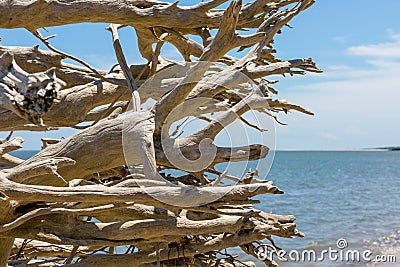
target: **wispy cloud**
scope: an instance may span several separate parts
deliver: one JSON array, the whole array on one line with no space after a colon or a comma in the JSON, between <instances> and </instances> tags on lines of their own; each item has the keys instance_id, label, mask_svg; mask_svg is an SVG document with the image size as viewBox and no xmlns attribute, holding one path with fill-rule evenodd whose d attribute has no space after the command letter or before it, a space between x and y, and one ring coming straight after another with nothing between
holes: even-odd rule
<instances>
[{"instance_id":1,"label":"wispy cloud","mask_svg":"<svg viewBox=\"0 0 400 267\"><path fill-rule=\"evenodd\" d=\"M355 67L348 65L333 65L325 67L325 72L321 75L315 77L319 77L325 79L325 80L329 78L338 80L351 79L357 78L358 79L371 79L375 77L377 78L395 75L397 76L399 72L400 68L400 62L396 61L392 59L384 58L372 58L364 61L364 67Z\"/></svg>"},{"instance_id":2,"label":"wispy cloud","mask_svg":"<svg viewBox=\"0 0 400 267\"><path fill-rule=\"evenodd\" d=\"M278 128L278 146L283 149L295 147L299 147L298 142L302 145L301 149L338 149L372 147L391 145L399 145L400 124L398 124L400 111L399 101L400 97L400 91L397 86L400 82L400 36L392 34L392 42L377 44L369 44L362 46L354 46L347 49L354 58L353 62L329 66L324 74L317 78L313 79L313 82L292 87L290 91L285 93L284 97L313 111L316 115L312 118L292 114L282 119L289 125L285 131ZM357 56L365 56L364 60Z\"/></svg>"},{"instance_id":3,"label":"wispy cloud","mask_svg":"<svg viewBox=\"0 0 400 267\"><path fill-rule=\"evenodd\" d=\"M333 65L327 66L327 69L330 71L347 71L352 69L351 67L343 64L339 65Z\"/></svg>"},{"instance_id":4,"label":"wispy cloud","mask_svg":"<svg viewBox=\"0 0 400 267\"><path fill-rule=\"evenodd\" d=\"M349 35L343 35L339 36L336 36L331 39L333 40L340 43L345 43L349 42L349 40L351 36Z\"/></svg>"},{"instance_id":5,"label":"wispy cloud","mask_svg":"<svg viewBox=\"0 0 400 267\"><path fill-rule=\"evenodd\" d=\"M349 54L358 56L377 57L400 58L400 34L396 34L390 31L390 37L392 40L388 42L375 44L371 44L348 47L347 51Z\"/></svg>"}]
</instances>

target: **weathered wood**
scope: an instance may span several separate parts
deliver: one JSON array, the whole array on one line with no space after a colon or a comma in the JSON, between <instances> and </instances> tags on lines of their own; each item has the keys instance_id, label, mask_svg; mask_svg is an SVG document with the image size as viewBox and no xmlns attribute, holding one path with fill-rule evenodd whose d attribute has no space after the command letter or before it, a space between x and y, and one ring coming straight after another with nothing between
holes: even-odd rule
<instances>
[{"instance_id":1,"label":"weathered wood","mask_svg":"<svg viewBox=\"0 0 400 267\"><path fill-rule=\"evenodd\" d=\"M113 102L118 95L121 100L129 100L133 97L127 87L127 83L123 86L97 80L95 81L65 89L59 92L59 99L46 114L43 115L43 120L48 127L71 127L85 121L97 120L98 116L93 116L99 111L93 111L96 107ZM47 128L36 129L25 125L30 122L11 111L0 108L0 130L4 131L11 130L33 130L42 131ZM144 102L150 98L157 100L173 85L160 86L160 88L148 87L142 87L140 90L141 101ZM131 67L133 74L138 75L139 70L145 69L146 65ZM165 64L159 64L158 67L160 70L172 64L165 62ZM122 76L118 74L109 74L120 79ZM143 84L143 81L139 81L138 85Z\"/></svg>"},{"instance_id":2,"label":"weathered wood","mask_svg":"<svg viewBox=\"0 0 400 267\"><path fill-rule=\"evenodd\" d=\"M22 144L24 140L20 137L17 137L10 140L2 142L0 140L0 156L2 156L7 153L18 149L22 148Z\"/></svg>"},{"instance_id":3,"label":"weathered wood","mask_svg":"<svg viewBox=\"0 0 400 267\"><path fill-rule=\"evenodd\" d=\"M58 97L59 90L66 84L64 82L56 77L54 68L44 72L29 74L24 71L16 64L12 55L7 52L0 56L0 107L13 111L14 113L23 118L36 124L43 124L42 116L49 110Z\"/></svg>"},{"instance_id":4,"label":"weathered wood","mask_svg":"<svg viewBox=\"0 0 400 267\"><path fill-rule=\"evenodd\" d=\"M118 25L112 24L107 28L112 34L113 40L113 44L116 55L119 65L120 66L127 81L127 84L132 96L133 111L137 111L140 110L140 97L138 93L138 88L137 88L135 80L129 67L126 61L120 42L118 34L118 28L122 25Z\"/></svg>"},{"instance_id":5,"label":"weathered wood","mask_svg":"<svg viewBox=\"0 0 400 267\"><path fill-rule=\"evenodd\" d=\"M218 233L235 233L244 228L245 220L240 216L229 216L225 215L218 218L210 220L195 221L189 220L184 217L179 217L167 220L157 220L153 219L130 221L106 223L78 222L69 227L65 227L61 221L57 220L57 217L51 218L42 217L42 220L32 220L27 229L23 225L10 230L4 233L10 236L31 238L36 239L46 239L45 235L46 233L70 239L71 244L77 244L84 245L87 239L89 244L91 240L117 241L118 242L129 241L133 244L143 242L148 239L154 242L159 242L164 241L167 236L174 236L174 239L170 238L170 242L177 241L184 236L193 235L208 235ZM69 242L65 240L61 243L66 244ZM38 235L42 232L42 238ZM44 227L47 230L43 231Z\"/></svg>"},{"instance_id":6,"label":"weathered wood","mask_svg":"<svg viewBox=\"0 0 400 267\"><path fill-rule=\"evenodd\" d=\"M19 164L23 162L24 161L16 157L12 156L8 154L5 154L0 157L0 162L11 165L15 165Z\"/></svg>"},{"instance_id":7,"label":"weathered wood","mask_svg":"<svg viewBox=\"0 0 400 267\"><path fill-rule=\"evenodd\" d=\"M25 248L23 250L23 255L26 257L43 257L47 258L52 257L68 257L71 253L73 246L65 245L56 245L49 243L35 240L31 240L25 244L23 239L16 238L13 245L10 255L15 256L20 250L22 245L25 245ZM77 252L76 251L76 256L84 255L90 251L98 249L100 247L88 247L80 246Z\"/></svg>"},{"instance_id":8,"label":"weathered wood","mask_svg":"<svg viewBox=\"0 0 400 267\"><path fill-rule=\"evenodd\" d=\"M181 7L175 4L156 1L142 0L132 1L128 3L121 1L101 1L97 0L82 2L69 2L54 0L48 3L41 1L32 2L20 1L16 1L11 8L6 2L0 4L0 13L8 15L2 17L0 21L0 27L5 28L23 28L36 29L42 27L56 26L68 24L87 22L104 22L106 21L117 24L126 24L134 26L151 27L157 25L162 25L166 27L173 28L177 26L180 28L187 29L186 33L194 32L198 28L205 25L211 28L217 28L224 13L218 10L211 10L215 5L197 5L190 7ZM256 1L259 7L250 6L243 10L243 17L240 26L257 25L261 20L254 21L254 17L265 12L267 13L278 6L273 4L265 5L263 1ZM290 3L290 1L285 1L282 5ZM209 1L219 3L222 1ZM36 14L41 14L41 16L36 16Z\"/></svg>"},{"instance_id":9,"label":"weathered wood","mask_svg":"<svg viewBox=\"0 0 400 267\"><path fill-rule=\"evenodd\" d=\"M38 49L38 46L30 47L1 46L0 46L0 55L7 52L13 55L16 62L21 68L30 73L42 72L52 68L56 68L55 70L56 76L65 82L67 87L71 87L92 82L98 79L95 74L83 67L63 62L64 57L61 55L51 51ZM100 74L106 75L107 71L99 70Z\"/></svg>"},{"instance_id":10,"label":"weathered wood","mask_svg":"<svg viewBox=\"0 0 400 267\"><path fill-rule=\"evenodd\" d=\"M13 237L0 237L0 266L5 266L5 267L9 266L7 264L12 247L13 247L14 239ZM4 199L4 195L0 195L0 203L1 207L0 218L0 224L6 223L12 215L14 208L10 202L6 199Z\"/></svg>"},{"instance_id":11,"label":"weathered wood","mask_svg":"<svg viewBox=\"0 0 400 267\"><path fill-rule=\"evenodd\" d=\"M146 263L156 262L158 257L162 260L174 259L177 258L182 257L182 252L180 253L177 248L173 249L167 248L160 250L157 254L154 249L145 250L129 255L117 255L113 256L105 255L95 255L88 257L80 262L72 265L66 265L69 267L76 267L97 266L101 264L108 266L119 266L136 265ZM218 251L223 249L227 246L232 247L238 246L252 242L263 238L263 232L259 230L256 230L251 232L235 235L226 235L222 234L206 241L193 244L185 245L179 249L185 251L185 256L188 257L201 254L208 251Z\"/></svg>"},{"instance_id":12,"label":"weathered wood","mask_svg":"<svg viewBox=\"0 0 400 267\"><path fill-rule=\"evenodd\" d=\"M54 157L46 160L40 161L36 161L30 164L24 165L6 170L4 170L5 176L7 179L14 180L23 181L31 177L39 176L40 175L49 174L53 175L57 178L61 178L62 182L67 183L57 172L58 167L70 166L76 163L75 161L68 158L59 157L61 158Z\"/></svg>"},{"instance_id":13,"label":"weathered wood","mask_svg":"<svg viewBox=\"0 0 400 267\"><path fill-rule=\"evenodd\" d=\"M68 202L71 198L75 201L81 202L98 203L133 201L136 203L155 206L166 206L156 198L169 199L179 207L186 207L197 206L209 203L209 200L216 197L222 201L228 201L245 200L249 197L267 193L276 194L281 194L284 192L270 182L259 184L252 184L222 187L184 187L186 188L168 186L137 188L122 188L116 187L94 186L89 185L72 188L64 187L56 187L29 185L25 185L12 182L2 177L0 181L2 187L1 191L8 197L15 200L55 202Z\"/></svg>"},{"instance_id":14,"label":"weathered wood","mask_svg":"<svg viewBox=\"0 0 400 267\"><path fill-rule=\"evenodd\" d=\"M81 130L64 140L43 139L43 149L30 159L23 161L6 153L21 148L22 139L16 138L0 143L0 161L10 165L0 170L0 267L10 264L39 265L31 257L44 257L45 265L88 266L256 266L237 262L232 256L217 252L229 247L240 246L244 252L257 257L256 247L252 243L267 238L274 248L273 236L288 238L304 235L296 229L295 217L270 214L254 209L253 205L261 202L251 198L261 194L283 194L272 182L263 181L256 170L239 177L213 169L217 163L256 160L267 157L269 148L259 143L240 147L219 147L212 142L225 127L238 119L258 131L264 131L263 125L255 125L241 117L249 111L256 110L277 120L276 113L294 110L310 115L314 113L298 105L274 97L279 91L272 87L275 81L265 80L273 75L301 75L307 72L321 72L310 58L283 60L275 57L274 38L290 20L313 4L314 0L281 0L275 1L255 0L242 5L242 1L231 1L225 11L217 8L227 0L212 0L184 7L177 3L168 3L154 0L106 1L101 0L79 1L0 1L0 28L26 28L42 41L51 51L19 47L0 47L0 131L13 130L45 131L63 127L72 127ZM87 63L52 46L49 37L42 36L37 28L83 22L109 22L118 63L109 72L95 69ZM124 26L133 27L137 35L139 52L148 64L129 66L122 50L117 29ZM171 134L173 124L192 117L205 121L207 125L195 133L179 137L179 127ZM166 41L175 46L186 62L171 61L161 48ZM233 48L249 51L242 57L227 56ZM122 256L115 246L130 245L135 247ZM86 67L65 63L64 59L72 59ZM266 266L277 266L273 259L265 259ZM237 30L252 30L250 35L239 35ZM226 178L238 185L223 186ZM99 249L109 255L95 254ZM28 244L22 239L33 239ZM73 263L74 257L81 259Z\"/></svg>"},{"instance_id":15,"label":"weathered wood","mask_svg":"<svg viewBox=\"0 0 400 267\"><path fill-rule=\"evenodd\" d=\"M160 136L166 118L173 108L182 103L194 88L205 72L206 72L213 62L217 62L221 58L231 49L241 45L244 39L250 38L255 43L263 38L263 33L253 40L255 36L247 37L239 37L235 32L241 8L241 2L233 1L224 13L223 17L222 17L218 32L212 41L204 50L199 59L199 62L190 68L186 74L185 78L170 92L159 101L154 107L155 115L155 129L154 134L156 138Z\"/></svg>"}]
</instances>

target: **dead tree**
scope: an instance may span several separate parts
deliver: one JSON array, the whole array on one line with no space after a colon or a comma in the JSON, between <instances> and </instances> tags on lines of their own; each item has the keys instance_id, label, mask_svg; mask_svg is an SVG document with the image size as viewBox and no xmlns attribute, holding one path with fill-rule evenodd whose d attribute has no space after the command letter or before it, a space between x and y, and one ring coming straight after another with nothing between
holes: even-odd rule
<instances>
[{"instance_id":1,"label":"dead tree","mask_svg":"<svg viewBox=\"0 0 400 267\"><path fill-rule=\"evenodd\" d=\"M275 57L274 38L290 20L313 4L314 0L257 0L244 4L240 1L212 0L188 6L151 0L111 1L92 0L80 1L39 0L35 1L0 1L0 28L26 28L50 49L41 51L38 47L0 47L0 131L45 131L65 127L73 127L81 130L63 141L43 139L43 149L30 159L24 161L7 153L21 148L23 139L10 137L0 142L0 160L3 164L0 171L0 265L49 266L255 266L249 262L245 263L221 252L228 247L240 247L246 253L257 257L259 243L265 240L275 247L272 236L289 238L303 235L296 228L294 216L283 216L265 213L252 207L258 201L251 198L261 194L283 194L281 190L268 181L254 178L254 171L241 178L217 171L214 166L222 162L256 160L266 157L269 148L261 144L238 147L218 147L213 141L223 128L236 120L243 120L242 115L253 109L277 120L276 113L294 110L311 115L309 110L274 97L277 93L268 77L272 75L294 75L320 71L310 58L285 60ZM89 64L52 46L50 37L41 35L39 28L82 22L107 22L119 66L108 72L92 68ZM119 41L118 30L122 27L133 27L137 35L139 51L148 64L128 66ZM170 130L173 124L188 117L193 117L208 123L204 128L185 137L171 137ZM186 63L165 59L160 51L166 41L177 48ZM226 54L233 49L246 50L240 59ZM178 77L168 69L172 67L183 69L184 75ZM186 175L165 174L164 169L185 171ZM140 106L150 98L156 103L147 109ZM267 266L278 266L270 256L264 260ZM219 186L226 179L234 180L235 185ZM62 62L67 58L75 60L77 65ZM126 253L121 252L121 246L130 246ZM249 34L244 35L237 33L249 29ZM179 105L184 108L174 113ZM218 113L218 118L207 115ZM261 131L260 127L246 123ZM225 4L226 9L217 9Z\"/></svg>"}]
</instances>

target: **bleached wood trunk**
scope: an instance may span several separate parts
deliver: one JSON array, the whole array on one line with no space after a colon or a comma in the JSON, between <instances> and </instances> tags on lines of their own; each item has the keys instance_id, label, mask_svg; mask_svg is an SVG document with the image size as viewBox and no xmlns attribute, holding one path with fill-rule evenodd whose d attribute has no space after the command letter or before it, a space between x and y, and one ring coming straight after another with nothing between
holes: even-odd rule
<instances>
[{"instance_id":1,"label":"bleached wood trunk","mask_svg":"<svg viewBox=\"0 0 400 267\"><path fill-rule=\"evenodd\" d=\"M42 139L43 149L25 162L7 153L22 148L22 138L10 136L0 142L0 189L0 267L21 264L25 266L53 266L53 261L66 266L224 266L255 266L250 262L243 263L228 255L218 256L218 251L231 247L240 247L246 253L257 257L256 244L267 238L275 248L272 236L288 238L304 235L296 229L295 217L270 214L255 209L253 197L263 194L283 194L281 189L257 177L257 169L239 177L213 169L217 163L261 160L268 155L270 149L261 143L238 147L219 147L213 141L225 127L238 120L259 131L263 131L262 125L253 125L241 116L253 109L278 121L276 113L293 110L310 115L314 114L296 104L274 98L277 90L271 87L276 81L268 80L271 75L290 75L321 72L310 58L286 60L276 58L273 39L291 19L313 4L314 0L285 0L275 1L255 0L243 6L240 0L227 3L224 9L217 9L228 0L212 0L187 7L153 0L113 1L90 0L86 1L0 1L0 28L27 28L50 50L22 47L0 47L0 131L45 131L72 126L80 131L64 140ZM96 70L87 63L52 46L50 37L44 36L36 29L83 22L112 22L108 28L119 65L110 71ZM133 27L137 35L139 51L148 64L131 66L127 64L117 31L126 26ZM192 116L206 123L205 127L182 138L169 133L173 124ZM166 41L174 45L187 63L164 59L161 48ZM231 49L247 50L243 57L237 58L227 55ZM135 249L123 255L116 247L127 245ZM167 169L186 171L185 175L161 173ZM264 261L267 266L278 266L271 256ZM146 109L140 105L150 99L156 103ZM240 35L237 31L250 28L252 34ZM63 62L68 57L84 66ZM234 181L236 185L220 186L226 180ZM200 36L201 43L191 39L192 35ZM84 121L88 126L78 125Z\"/></svg>"}]
</instances>

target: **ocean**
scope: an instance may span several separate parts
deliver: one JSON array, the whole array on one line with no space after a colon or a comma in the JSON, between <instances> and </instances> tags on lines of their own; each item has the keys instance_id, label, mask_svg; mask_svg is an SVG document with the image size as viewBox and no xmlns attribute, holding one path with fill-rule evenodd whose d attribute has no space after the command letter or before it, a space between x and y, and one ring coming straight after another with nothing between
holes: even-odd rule
<instances>
[{"instance_id":1,"label":"ocean","mask_svg":"<svg viewBox=\"0 0 400 267\"><path fill-rule=\"evenodd\" d=\"M282 195L265 195L257 197L262 201L256 207L267 212L285 215L291 214L296 216L297 228L305 234L304 238L285 239L281 238L274 238L276 244L287 252L288 261L284 262L277 261L282 267L302 266L400 266L400 151L301 151L296 152L288 151L277 151L267 179L272 181L286 193ZM318 261L301 259L301 254L306 250L314 251L319 259L321 251L333 249L347 253L350 250L356 250L360 252L371 251L372 255L366 255L367 259L362 258L358 261L355 256L340 259L330 258L324 254L324 260ZM377 264L368 261L378 255L387 255L386 261L391 254L397 256L397 263L385 263ZM26 158L35 153L31 151L16 151L14 155ZM338 249L337 243L339 239L347 244L346 248ZM254 259L242 254L239 259L243 260ZM239 253L239 249L233 249L232 252Z\"/></svg>"},{"instance_id":2,"label":"ocean","mask_svg":"<svg viewBox=\"0 0 400 267\"><path fill-rule=\"evenodd\" d=\"M294 152L278 151L267 179L273 180L275 184L285 191L285 195L265 195L258 198L263 202L256 207L265 211L285 215L291 214L296 216L297 228L305 234L304 238L285 239L281 238L274 238L276 244L287 252L286 257L288 262L280 262L280 266L400 266L400 153L395 151L303 151ZM303 260L301 255L306 250L315 251L317 256L321 256L320 252L330 248L338 250L338 261L333 254L332 259L325 255L323 261L308 260ZM361 254L370 249L372 256L361 257L359 262L355 257L344 257L340 260L340 249L346 254L348 250L358 250ZM383 263L379 265L368 261L380 255L388 255L379 259L393 261L388 256L393 255L397 256L397 263ZM339 239L346 240L348 247L341 249L336 246ZM292 253L290 258L289 254L292 250L297 251Z\"/></svg>"}]
</instances>

